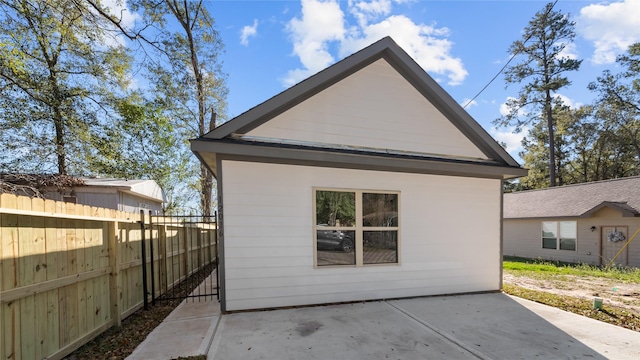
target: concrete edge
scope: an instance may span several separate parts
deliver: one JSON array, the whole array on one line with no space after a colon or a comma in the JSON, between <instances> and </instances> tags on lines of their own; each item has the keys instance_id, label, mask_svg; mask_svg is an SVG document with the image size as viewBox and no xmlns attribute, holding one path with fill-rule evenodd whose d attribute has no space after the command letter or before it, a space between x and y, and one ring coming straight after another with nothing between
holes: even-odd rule
<instances>
[{"instance_id":1,"label":"concrete edge","mask_svg":"<svg viewBox=\"0 0 640 360\"><path fill-rule=\"evenodd\" d=\"M221 322L222 314L219 314L216 321L212 321L210 326L206 333L204 338L209 340L203 340L199 349L198 350L198 354L205 355L205 357L208 353L220 323Z\"/></svg>"},{"instance_id":2,"label":"concrete edge","mask_svg":"<svg viewBox=\"0 0 640 360\"><path fill-rule=\"evenodd\" d=\"M215 360L215 354L216 354L221 341L221 334L224 329L225 321L226 317L222 314L216 324L214 332L210 342L209 343L208 351L204 354L207 356L207 360Z\"/></svg>"}]
</instances>

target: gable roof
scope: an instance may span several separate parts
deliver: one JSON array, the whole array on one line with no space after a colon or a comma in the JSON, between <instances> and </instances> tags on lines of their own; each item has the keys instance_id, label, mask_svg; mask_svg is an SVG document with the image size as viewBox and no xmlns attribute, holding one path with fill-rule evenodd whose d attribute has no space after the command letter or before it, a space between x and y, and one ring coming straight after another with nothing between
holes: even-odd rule
<instances>
[{"instance_id":1,"label":"gable roof","mask_svg":"<svg viewBox=\"0 0 640 360\"><path fill-rule=\"evenodd\" d=\"M315 165L369 168L379 168L392 171L404 171L426 173L449 173L453 175L498 177L511 178L526 175L526 171L447 93L403 50L390 37L386 37L329 67L242 114L199 138L192 141L191 150L216 174L216 159L220 156L246 156L258 157L266 161L285 160L294 163L309 161L316 161ZM243 135L380 59L384 59L409 83L428 100L463 134L488 158L484 161L443 158L426 154L398 154L387 152L382 153L373 149L330 148L302 143L268 143L264 141L248 141ZM391 164L394 157L398 160L398 167ZM471 166L462 169L463 164ZM328 160L323 165L321 159ZM416 161L423 161L420 165ZM361 165L368 162L368 166ZM368 158L363 161L363 156Z\"/></svg>"},{"instance_id":2,"label":"gable roof","mask_svg":"<svg viewBox=\"0 0 640 360\"><path fill-rule=\"evenodd\" d=\"M503 215L504 219L513 218L545 218L568 217L590 217L603 208L611 208L620 212L626 217L640 216L640 176L633 177L623 178L543 189L509 193L504 194L503 209Z\"/></svg>"}]
</instances>

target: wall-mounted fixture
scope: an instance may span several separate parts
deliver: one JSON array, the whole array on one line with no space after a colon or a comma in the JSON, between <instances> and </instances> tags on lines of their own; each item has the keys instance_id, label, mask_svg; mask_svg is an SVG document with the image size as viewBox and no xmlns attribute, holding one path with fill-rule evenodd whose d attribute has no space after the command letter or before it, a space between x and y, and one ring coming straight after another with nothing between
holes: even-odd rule
<instances>
[{"instance_id":1,"label":"wall-mounted fixture","mask_svg":"<svg viewBox=\"0 0 640 360\"><path fill-rule=\"evenodd\" d=\"M590 230L593 232L596 230L596 226L591 226Z\"/></svg>"}]
</instances>

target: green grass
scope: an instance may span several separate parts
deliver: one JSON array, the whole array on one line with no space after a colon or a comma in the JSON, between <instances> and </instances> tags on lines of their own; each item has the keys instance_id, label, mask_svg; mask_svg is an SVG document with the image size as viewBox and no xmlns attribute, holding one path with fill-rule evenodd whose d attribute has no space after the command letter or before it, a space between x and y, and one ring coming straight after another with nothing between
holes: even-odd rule
<instances>
[{"instance_id":1,"label":"green grass","mask_svg":"<svg viewBox=\"0 0 640 360\"><path fill-rule=\"evenodd\" d=\"M603 305L602 309L597 310L593 308L593 302L568 296L562 296L542 291L533 290L508 284L504 284L503 291L508 294L551 306L567 311L626 328L636 331L640 331L640 315L628 311L623 309Z\"/></svg>"},{"instance_id":2,"label":"green grass","mask_svg":"<svg viewBox=\"0 0 640 360\"><path fill-rule=\"evenodd\" d=\"M517 276L518 275L528 276L538 279L549 279L561 277L563 275L584 276L600 278L611 279L628 283L640 283L640 269L636 268L625 268L613 267L606 269L602 267L586 264L575 264L556 261L549 261L538 259L529 259L513 257L505 257L503 263L503 269L507 272Z\"/></svg>"},{"instance_id":3,"label":"green grass","mask_svg":"<svg viewBox=\"0 0 640 360\"><path fill-rule=\"evenodd\" d=\"M576 264L536 259L530 259L511 257L505 257L503 263L504 273L541 280L557 287L562 287L566 280L568 285L575 281L575 276L587 279L597 279L610 280L630 284L640 284L640 268L622 268L614 267L607 269L602 267L585 264ZM554 307L598 320L627 328L636 331L640 331L640 314L617 307L604 305L602 309L594 309L592 301L564 295L559 295L546 291L534 290L519 286L504 283L503 289L505 293Z\"/></svg>"}]
</instances>

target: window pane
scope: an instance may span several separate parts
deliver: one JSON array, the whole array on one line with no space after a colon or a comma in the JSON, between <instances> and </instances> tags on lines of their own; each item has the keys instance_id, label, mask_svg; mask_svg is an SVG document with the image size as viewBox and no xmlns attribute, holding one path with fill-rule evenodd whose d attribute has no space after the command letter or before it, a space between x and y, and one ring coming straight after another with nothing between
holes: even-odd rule
<instances>
[{"instance_id":1,"label":"window pane","mask_svg":"<svg viewBox=\"0 0 640 360\"><path fill-rule=\"evenodd\" d=\"M559 223L560 227L559 232L560 237L565 238L576 239L577 237L577 231L576 222L574 221L563 221Z\"/></svg>"},{"instance_id":2,"label":"window pane","mask_svg":"<svg viewBox=\"0 0 640 360\"><path fill-rule=\"evenodd\" d=\"M316 225L324 225L338 227L351 227L355 225L355 193L351 192L325 191L316 191Z\"/></svg>"},{"instance_id":3,"label":"window pane","mask_svg":"<svg viewBox=\"0 0 640 360\"><path fill-rule=\"evenodd\" d=\"M545 238L556 238L558 237L557 232L557 222L553 221L555 222L542 222L542 237Z\"/></svg>"},{"instance_id":4,"label":"window pane","mask_svg":"<svg viewBox=\"0 0 640 360\"><path fill-rule=\"evenodd\" d=\"M398 227L398 194L363 193L363 226L368 227Z\"/></svg>"},{"instance_id":5,"label":"window pane","mask_svg":"<svg viewBox=\"0 0 640 360\"><path fill-rule=\"evenodd\" d=\"M398 253L397 231L363 231L363 264L398 263Z\"/></svg>"},{"instance_id":6,"label":"window pane","mask_svg":"<svg viewBox=\"0 0 640 360\"><path fill-rule=\"evenodd\" d=\"M560 249L563 250L571 250L575 251L576 249L576 240L574 239L561 238L560 241Z\"/></svg>"},{"instance_id":7,"label":"window pane","mask_svg":"<svg viewBox=\"0 0 640 360\"><path fill-rule=\"evenodd\" d=\"M355 231L325 230L317 230L317 266L336 265L355 265L355 245L354 241L355 237Z\"/></svg>"},{"instance_id":8,"label":"window pane","mask_svg":"<svg viewBox=\"0 0 640 360\"><path fill-rule=\"evenodd\" d=\"M543 248L548 249L557 249L556 240L556 238L543 238Z\"/></svg>"}]
</instances>

